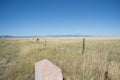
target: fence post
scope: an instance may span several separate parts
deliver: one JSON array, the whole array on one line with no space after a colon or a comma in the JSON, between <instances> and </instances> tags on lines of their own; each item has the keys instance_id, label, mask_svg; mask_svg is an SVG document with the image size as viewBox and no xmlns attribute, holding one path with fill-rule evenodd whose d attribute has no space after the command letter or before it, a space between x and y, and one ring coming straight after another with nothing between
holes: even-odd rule
<instances>
[{"instance_id":1,"label":"fence post","mask_svg":"<svg viewBox=\"0 0 120 80\"><path fill-rule=\"evenodd\" d=\"M83 38L83 47L82 52L84 55L85 49L85 38Z\"/></svg>"},{"instance_id":2,"label":"fence post","mask_svg":"<svg viewBox=\"0 0 120 80\"><path fill-rule=\"evenodd\" d=\"M41 61L40 61L35 64L35 80L63 80L62 73L61 69L51 62L49 60L45 59Z\"/></svg>"},{"instance_id":3,"label":"fence post","mask_svg":"<svg viewBox=\"0 0 120 80\"><path fill-rule=\"evenodd\" d=\"M37 38L36 40L37 44L39 42L39 38Z\"/></svg>"},{"instance_id":4,"label":"fence post","mask_svg":"<svg viewBox=\"0 0 120 80\"><path fill-rule=\"evenodd\" d=\"M45 47L46 45L46 38L45 40Z\"/></svg>"}]
</instances>

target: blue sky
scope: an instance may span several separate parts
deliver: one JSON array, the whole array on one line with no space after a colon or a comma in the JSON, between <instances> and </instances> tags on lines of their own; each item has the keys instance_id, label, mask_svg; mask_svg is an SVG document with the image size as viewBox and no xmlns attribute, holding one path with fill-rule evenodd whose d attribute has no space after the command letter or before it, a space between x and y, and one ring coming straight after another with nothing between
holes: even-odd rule
<instances>
[{"instance_id":1,"label":"blue sky","mask_svg":"<svg viewBox=\"0 0 120 80\"><path fill-rule=\"evenodd\" d=\"M120 0L0 0L0 35L4 35L23 36L28 36L47 35L69 35L73 34L88 35L115 36L120 36Z\"/></svg>"}]
</instances>

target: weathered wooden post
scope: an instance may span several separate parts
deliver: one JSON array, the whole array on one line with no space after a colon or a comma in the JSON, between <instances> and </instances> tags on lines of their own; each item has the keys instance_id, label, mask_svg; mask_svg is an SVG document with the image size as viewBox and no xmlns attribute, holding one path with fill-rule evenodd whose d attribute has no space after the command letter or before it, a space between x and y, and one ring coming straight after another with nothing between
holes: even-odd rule
<instances>
[{"instance_id":1,"label":"weathered wooden post","mask_svg":"<svg viewBox=\"0 0 120 80\"><path fill-rule=\"evenodd\" d=\"M85 49L85 38L83 38L83 47L82 52L84 55Z\"/></svg>"},{"instance_id":2,"label":"weathered wooden post","mask_svg":"<svg viewBox=\"0 0 120 80\"><path fill-rule=\"evenodd\" d=\"M51 62L49 60L45 59L41 61L40 61L35 64L35 80L63 80L62 73L61 69Z\"/></svg>"},{"instance_id":3,"label":"weathered wooden post","mask_svg":"<svg viewBox=\"0 0 120 80\"><path fill-rule=\"evenodd\" d=\"M38 39L37 37L36 42L39 42L39 38Z\"/></svg>"},{"instance_id":4,"label":"weathered wooden post","mask_svg":"<svg viewBox=\"0 0 120 80\"><path fill-rule=\"evenodd\" d=\"M45 47L46 45L46 38L45 40Z\"/></svg>"}]
</instances>

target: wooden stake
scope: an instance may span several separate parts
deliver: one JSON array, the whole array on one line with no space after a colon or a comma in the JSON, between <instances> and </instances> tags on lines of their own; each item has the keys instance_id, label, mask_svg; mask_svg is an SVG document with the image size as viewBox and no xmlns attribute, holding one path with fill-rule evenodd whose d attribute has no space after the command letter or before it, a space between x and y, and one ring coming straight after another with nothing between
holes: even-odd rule
<instances>
[{"instance_id":1,"label":"wooden stake","mask_svg":"<svg viewBox=\"0 0 120 80\"><path fill-rule=\"evenodd\" d=\"M46 45L46 38L45 40L45 47Z\"/></svg>"},{"instance_id":2,"label":"wooden stake","mask_svg":"<svg viewBox=\"0 0 120 80\"><path fill-rule=\"evenodd\" d=\"M85 49L85 38L83 38L83 48L82 52L84 55Z\"/></svg>"}]
</instances>

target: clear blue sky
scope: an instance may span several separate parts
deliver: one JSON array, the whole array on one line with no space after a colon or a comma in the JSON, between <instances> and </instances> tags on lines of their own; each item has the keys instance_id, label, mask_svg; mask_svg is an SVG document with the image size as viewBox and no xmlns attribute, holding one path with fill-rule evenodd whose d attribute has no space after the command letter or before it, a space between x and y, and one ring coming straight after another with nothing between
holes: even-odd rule
<instances>
[{"instance_id":1,"label":"clear blue sky","mask_svg":"<svg viewBox=\"0 0 120 80\"><path fill-rule=\"evenodd\" d=\"M87 35L92 35L111 36L120 36L120 0L0 0L0 35L4 35L23 36L50 35L76 34Z\"/></svg>"}]
</instances>

